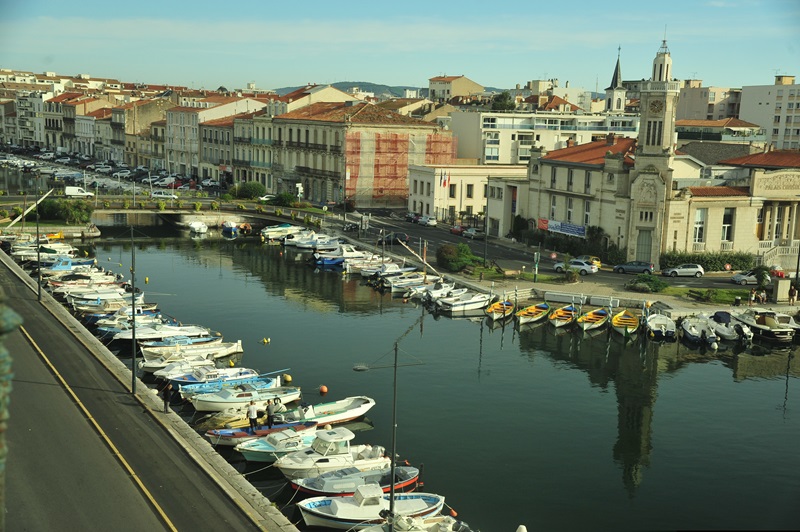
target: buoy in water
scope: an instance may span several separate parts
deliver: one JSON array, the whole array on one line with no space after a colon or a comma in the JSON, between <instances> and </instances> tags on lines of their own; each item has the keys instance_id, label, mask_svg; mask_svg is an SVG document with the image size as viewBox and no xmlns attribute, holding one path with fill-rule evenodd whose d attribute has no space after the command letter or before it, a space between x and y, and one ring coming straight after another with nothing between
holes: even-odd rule
<instances>
[{"instance_id":1,"label":"buoy in water","mask_svg":"<svg viewBox=\"0 0 800 532\"><path fill-rule=\"evenodd\" d=\"M232 367L236 366L235 365L235 362L232 360L229 361L229 366Z\"/></svg>"},{"instance_id":2,"label":"buoy in water","mask_svg":"<svg viewBox=\"0 0 800 532\"><path fill-rule=\"evenodd\" d=\"M145 284L149 284L149 277L145 277Z\"/></svg>"},{"instance_id":3,"label":"buoy in water","mask_svg":"<svg viewBox=\"0 0 800 532\"><path fill-rule=\"evenodd\" d=\"M322 394L326 394L328 391L328 390L327 386L323 385L322 384L319 388L319 392Z\"/></svg>"},{"instance_id":4,"label":"buoy in water","mask_svg":"<svg viewBox=\"0 0 800 532\"><path fill-rule=\"evenodd\" d=\"M282 377L283 382L289 384L287 383L291 383L293 379L292 379L291 375L287 374L283 374Z\"/></svg>"},{"instance_id":5,"label":"buoy in water","mask_svg":"<svg viewBox=\"0 0 800 532\"><path fill-rule=\"evenodd\" d=\"M269 344L271 341L271 339L266 337L262 339L262 344Z\"/></svg>"}]
</instances>

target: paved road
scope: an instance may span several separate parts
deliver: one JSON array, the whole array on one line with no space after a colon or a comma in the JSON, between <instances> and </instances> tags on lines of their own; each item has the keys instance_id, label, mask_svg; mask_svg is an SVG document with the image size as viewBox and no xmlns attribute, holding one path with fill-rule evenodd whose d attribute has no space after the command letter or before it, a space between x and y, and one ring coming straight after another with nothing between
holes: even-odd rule
<instances>
[{"instance_id":1,"label":"paved road","mask_svg":"<svg viewBox=\"0 0 800 532\"><path fill-rule=\"evenodd\" d=\"M6 526L8 530L108 529L121 530L258 530L257 526L190 457L185 448L170 436L158 416L178 418L173 414L154 413L133 397L69 330L42 310L35 295L4 267L0 267L0 284L6 295L8 305L25 319L23 326L88 412L83 412L19 330L8 336L5 343L12 354L15 375L11 400L11 415L7 434L9 451L6 478ZM93 419L117 451L112 451L92 424ZM117 457L117 452L132 469L131 474ZM161 518L155 504L164 510L165 519ZM134 479L140 480L145 490L137 487Z\"/></svg>"}]
</instances>

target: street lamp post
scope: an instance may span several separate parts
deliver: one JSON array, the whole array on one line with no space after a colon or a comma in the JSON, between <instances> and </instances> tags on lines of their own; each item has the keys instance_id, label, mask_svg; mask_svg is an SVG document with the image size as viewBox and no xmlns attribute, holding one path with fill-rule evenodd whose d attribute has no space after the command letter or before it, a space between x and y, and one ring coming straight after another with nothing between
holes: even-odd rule
<instances>
[{"instance_id":1,"label":"street lamp post","mask_svg":"<svg viewBox=\"0 0 800 532\"><path fill-rule=\"evenodd\" d=\"M489 196L490 176L487 176L487 183L485 192L486 200L485 208L484 213L484 248L483 259L484 267L488 266L487 265L488 243L488 225L489 203Z\"/></svg>"}]
</instances>

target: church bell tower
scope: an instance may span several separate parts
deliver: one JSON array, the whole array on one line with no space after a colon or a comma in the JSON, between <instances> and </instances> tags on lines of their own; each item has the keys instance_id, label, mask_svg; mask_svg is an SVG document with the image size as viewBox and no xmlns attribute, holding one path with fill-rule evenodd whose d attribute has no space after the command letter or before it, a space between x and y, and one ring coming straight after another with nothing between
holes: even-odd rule
<instances>
[{"instance_id":1,"label":"church bell tower","mask_svg":"<svg viewBox=\"0 0 800 532\"><path fill-rule=\"evenodd\" d=\"M643 83L640 99L640 124L638 144L641 155L674 155L675 143L675 118L680 85L679 81L671 81L672 69L672 59L665 39L653 60L652 79Z\"/></svg>"},{"instance_id":2,"label":"church bell tower","mask_svg":"<svg viewBox=\"0 0 800 532\"><path fill-rule=\"evenodd\" d=\"M605 111L608 113L624 113L626 102L626 90L623 86L621 73L620 58L620 54L621 48L618 48L618 56L617 61L610 85L605 89L606 101L606 106Z\"/></svg>"}]
</instances>

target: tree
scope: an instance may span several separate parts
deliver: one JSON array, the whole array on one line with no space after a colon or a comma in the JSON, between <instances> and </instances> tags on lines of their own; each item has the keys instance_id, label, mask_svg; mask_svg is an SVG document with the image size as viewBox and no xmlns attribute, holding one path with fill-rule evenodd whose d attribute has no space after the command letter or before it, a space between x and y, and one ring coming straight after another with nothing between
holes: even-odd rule
<instances>
[{"instance_id":1,"label":"tree","mask_svg":"<svg viewBox=\"0 0 800 532\"><path fill-rule=\"evenodd\" d=\"M492 101L491 109L494 111L508 111L516 109L516 104L515 99L511 96L509 92L505 91L500 94L494 97Z\"/></svg>"},{"instance_id":2,"label":"tree","mask_svg":"<svg viewBox=\"0 0 800 532\"><path fill-rule=\"evenodd\" d=\"M263 184L255 181L249 181L239 184L233 192L236 198L245 199L253 199L265 195L266 190Z\"/></svg>"}]
</instances>

